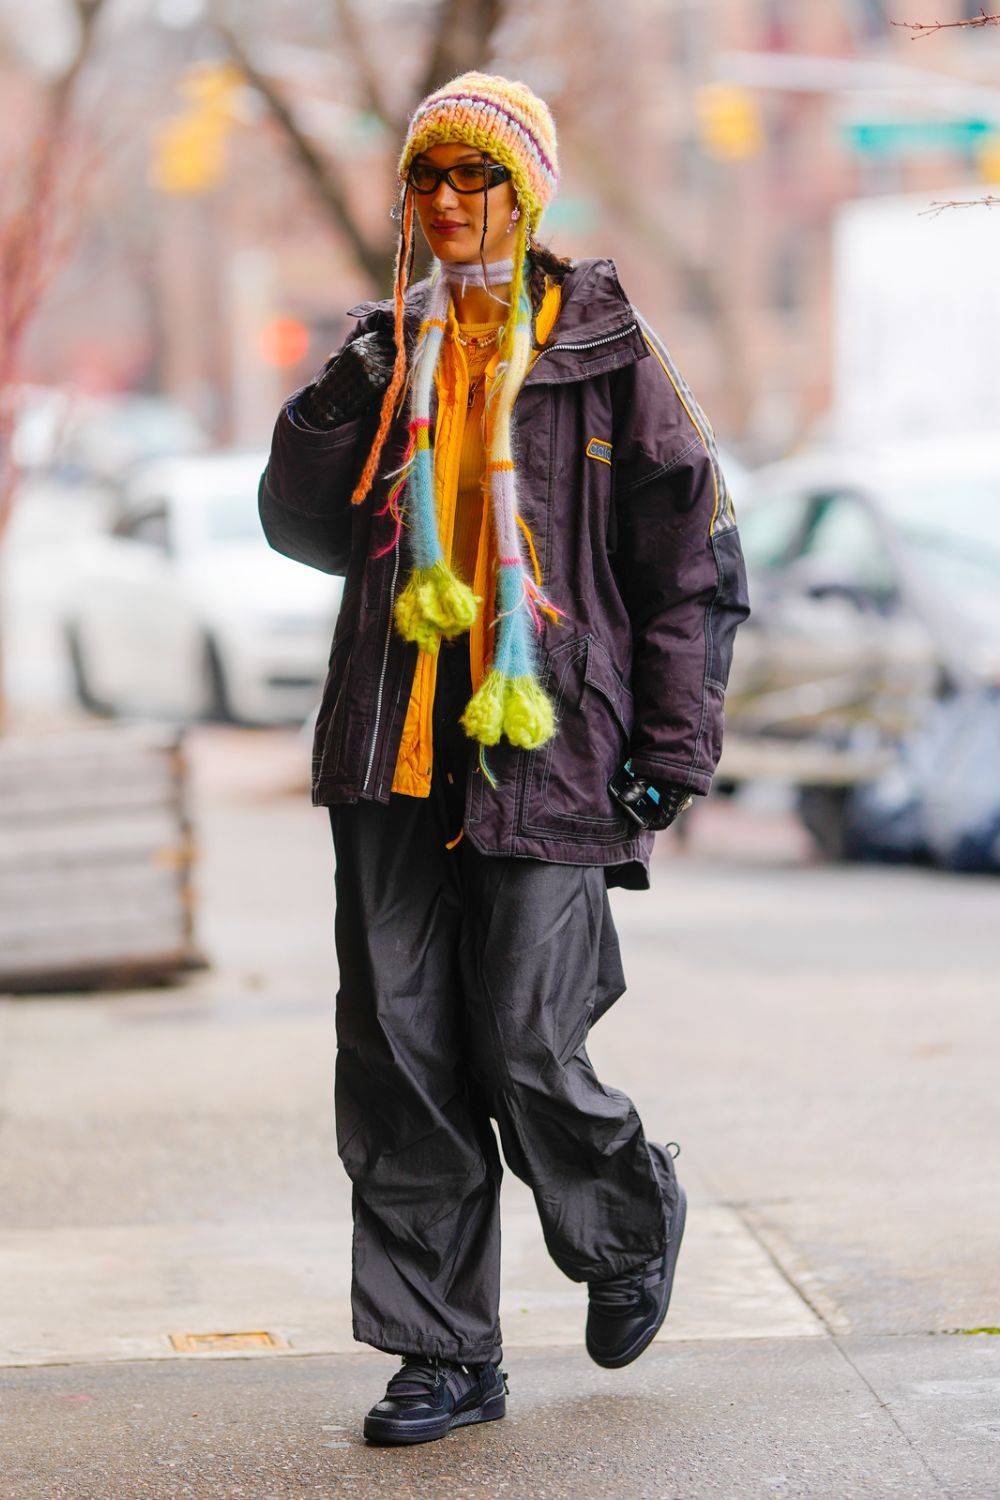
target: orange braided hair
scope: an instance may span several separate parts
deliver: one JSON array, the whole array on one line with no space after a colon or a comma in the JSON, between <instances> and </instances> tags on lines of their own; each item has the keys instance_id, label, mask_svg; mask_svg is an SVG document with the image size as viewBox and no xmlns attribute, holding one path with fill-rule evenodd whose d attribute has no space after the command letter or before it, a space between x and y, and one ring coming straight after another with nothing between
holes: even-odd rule
<instances>
[{"instance_id":1,"label":"orange braided hair","mask_svg":"<svg viewBox=\"0 0 1000 1500\"><path fill-rule=\"evenodd\" d=\"M394 323L395 357L391 380L384 396L378 425L371 449L351 497L351 503L357 505L362 503L370 491L393 417L395 407L406 377L406 355L404 335L404 298L412 265L413 209L413 197L406 183L401 225L394 272Z\"/></svg>"}]
</instances>

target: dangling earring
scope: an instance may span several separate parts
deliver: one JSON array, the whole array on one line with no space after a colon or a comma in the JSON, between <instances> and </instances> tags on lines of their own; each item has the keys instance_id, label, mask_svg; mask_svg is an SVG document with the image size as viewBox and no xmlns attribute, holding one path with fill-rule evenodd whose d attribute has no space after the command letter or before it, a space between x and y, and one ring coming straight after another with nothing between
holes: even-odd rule
<instances>
[{"instance_id":1,"label":"dangling earring","mask_svg":"<svg viewBox=\"0 0 1000 1500\"><path fill-rule=\"evenodd\" d=\"M516 224L520 218L520 207L516 206L512 212L510 218L507 231L508 234L512 232Z\"/></svg>"},{"instance_id":2,"label":"dangling earring","mask_svg":"<svg viewBox=\"0 0 1000 1500\"><path fill-rule=\"evenodd\" d=\"M392 206L389 213L390 220L397 222L401 219L403 195L400 194Z\"/></svg>"}]
</instances>

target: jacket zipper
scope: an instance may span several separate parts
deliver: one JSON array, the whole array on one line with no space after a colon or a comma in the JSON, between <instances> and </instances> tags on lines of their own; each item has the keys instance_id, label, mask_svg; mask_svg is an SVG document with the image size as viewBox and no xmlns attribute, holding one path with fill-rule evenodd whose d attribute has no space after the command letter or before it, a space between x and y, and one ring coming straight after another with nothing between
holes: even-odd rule
<instances>
[{"instance_id":1,"label":"jacket zipper","mask_svg":"<svg viewBox=\"0 0 1000 1500\"><path fill-rule=\"evenodd\" d=\"M585 342L557 342L553 344L543 346L539 353L539 357L555 349L569 349L576 350L593 348L618 339L638 328L638 322L632 323L610 334L597 339Z\"/></svg>"},{"instance_id":2,"label":"jacket zipper","mask_svg":"<svg viewBox=\"0 0 1000 1500\"><path fill-rule=\"evenodd\" d=\"M383 655L377 693L374 720L368 761L362 790L367 791L376 751L378 733L380 722L383 692L386 675L393 623L394 596L399 567L400 548L398 544L394 553L393 573L390 589L390 606L383 650Z\"/></svg>"}]
</instances>

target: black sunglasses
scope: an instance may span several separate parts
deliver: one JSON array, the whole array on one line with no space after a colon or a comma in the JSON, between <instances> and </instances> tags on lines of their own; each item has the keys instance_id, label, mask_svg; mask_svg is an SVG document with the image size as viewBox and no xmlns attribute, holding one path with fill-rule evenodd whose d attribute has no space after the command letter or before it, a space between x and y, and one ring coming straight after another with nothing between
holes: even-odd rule
<instances>
[{"instance_id":1,"label":"black sunglasses","mask_svg":"<svg viewBox=\"0 0 1000 1500\"><path fill-rule=\"evenodd\" d=\"M425 195L436 191L442 179L447 181L454 191L460 194L471 194L489 189L511 178L510 170L500 164L484 160L459 163L446 168L439 168L427 161L415 160L407 171L406 180L417 193Z\"/></svg>"}]
</instances>

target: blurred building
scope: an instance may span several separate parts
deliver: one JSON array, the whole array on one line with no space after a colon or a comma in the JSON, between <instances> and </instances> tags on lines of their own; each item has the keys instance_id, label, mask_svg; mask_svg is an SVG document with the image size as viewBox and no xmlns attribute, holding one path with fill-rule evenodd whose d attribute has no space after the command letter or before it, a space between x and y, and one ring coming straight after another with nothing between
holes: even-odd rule
<instances>
[{"instance_id":1,"label":"blurred building","mask_svg":"<svg viewBox=\"0 0 1000 1500\"><path fill-rule=\"evenodd\" d=\"M719 0L618 0L612 29L603 0L563 0L538 10L511 2L495 35L494 67L526 78L551 101L560 127L564 185L544 224L543 237L563 253L612 255L627 291L661 330L721 433L756 458L783 452L821 424L830 405L833 339L831 232L838 206L848 199L913 190L932 198L979 195L1000 177L1000 29L945 30L917 41L890 20L948 21L979 13L963 0ZM161 389L182 399L223 441L263 441L280 398L315 370L346 328L345 310L363 296L388 292L393 167L410 78L392 72L392 123L380 119L350 40L305 6L256 5L241 42L292 111L317 160L333 162L349 228L268 103L242 82L198 8L127 7L100 90L103 166L73 260L60 279L32 339L30 378ZM419 5L380 0L357 10L368 58L420 59L427 19ZM382 261L381 286L357 253L359 237ZM24 60L0 49L0 70L17 70Z\"/></svg>"},{"instance_id":2,"label":"blurred building","mask_svg":"<svg viewBox=\"0 0 1000 1500\"><path fill-rule=\"evenodd\" d=\"M792 0L683 1L645 7L664 22L648 32L663 45L642 48L642 93L656 127L649 135L643 182L663 184L651 192L689 235L696 261L711 277L705 298L679 297L677 278L650 276L647 299L659 297L659 315L693 382L699 382L717 425L762 453L783 451L824 419L830 401L833 331L831 240L837 208L844 200L926 190L928 201L948 196L977 197L1000 179L1000 30L943 31L919 40L889 20L953 20L979 13L979 6L960 0L840 0L839 4ZM914 234L930 232L927 220L914 220Z\"/></svg>"}]
</instances>

